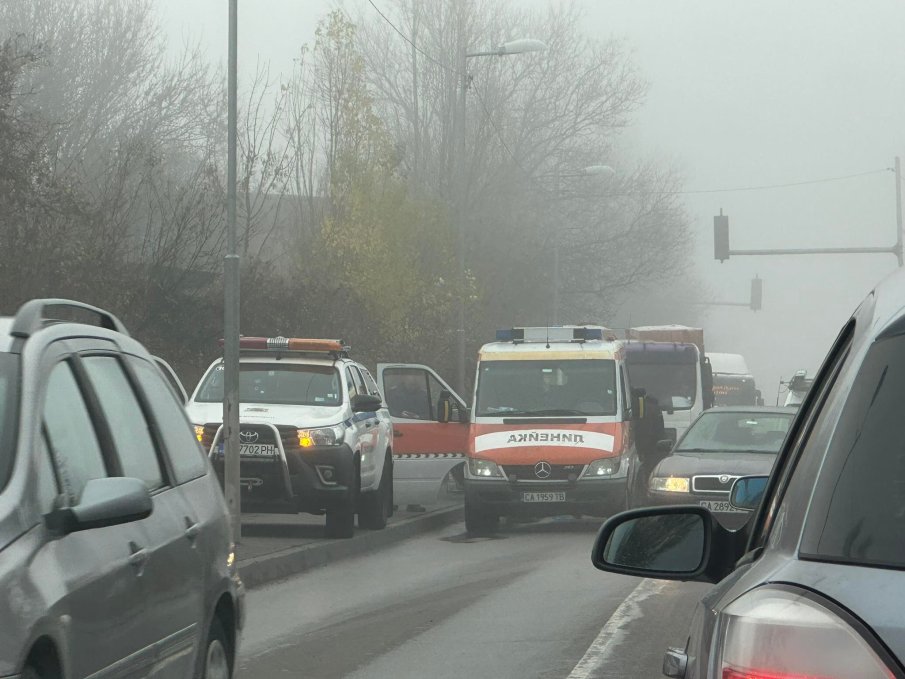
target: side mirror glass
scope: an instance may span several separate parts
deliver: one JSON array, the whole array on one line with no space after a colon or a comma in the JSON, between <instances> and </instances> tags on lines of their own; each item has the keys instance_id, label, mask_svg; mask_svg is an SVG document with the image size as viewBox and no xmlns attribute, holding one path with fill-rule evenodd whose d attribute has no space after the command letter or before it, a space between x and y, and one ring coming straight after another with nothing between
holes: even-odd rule
<instances>
[{"instance_id":1,"label":"side mirror glass","mask_svg":"<svg viewBox=\"0 0 905 679\"><path fill-rule=\"evenodd\" d=\"M734 508L752 511L759 507L765 493L769 478L768 476L747 476L736 479L733 484L730 493L730 503Z\"/></svg>"},{"instance_id":2,"label":"side mirror glass","mask_svg":"<svg viewBox=\"0 0 905 679\"><path fill-rule=\"evenodd\" d=\"M112 477L89 480L85 486L79 504L73 507L53 511L45 517L49 528L64 534L79 531L118 525L143 519L149 516L153 509L152 499L145 483L139 479L127 477Z\"/></svg>"},{"instance_id":3,"label":"side mirror glass","mask_svg":"<svg viewBox=\"0 0 905 679\"><path fill-rule=\"evenodd\" d=\"M621 568L647 572L652 574L663 573L674 575L695 575L700 569L706 555L707 543L704 517L698 513L668 513L629 518L616 525L602 546L598 559L604 563Z\"/></svg>"},{"instance_id":4,"label":"side mirror glass","mask_svg":"<svg viewBox=\"0 0 905 679\"><path fill-rule=\"evenodd\" d=\"M379 396L368 394L357 394L351 398L351 407L353 412L375 412L382 407L382 400Z\"/></svg>"}]
</instances>

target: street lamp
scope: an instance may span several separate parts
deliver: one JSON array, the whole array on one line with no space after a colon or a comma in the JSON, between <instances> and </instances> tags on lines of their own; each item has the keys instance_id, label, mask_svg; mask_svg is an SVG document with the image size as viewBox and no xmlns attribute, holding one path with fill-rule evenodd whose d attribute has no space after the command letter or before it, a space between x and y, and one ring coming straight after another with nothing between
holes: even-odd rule
<instances>
[{"instance_id":1,"label":"street lamp","mask_svg":"<svg viewBox=\"0 0 905 679\"><path fill-rule=\"evenodd\" d=\"M466 170L465 153L466 129L465 123L466 113L466 98L469 81L467 70L467 59L479 57L500 57L547 50L546 44L540 40L524 38L502 43L496 50L476 52L461 51L459 61L460 88L457 139L458 152L457 185L458 257L459 278L461 287L458 302L458 325L457 334L458 356L457 387L461 395L465 396L466 374L465 292L467 288L465 258L466 240L465 217Z\"/></svg>"},{"instance_id":2,"label":"street lamp","mask_svg":"<svg viewBox=\"0 0 905 679\"><path fill-rule=\"evenodd\" d=\"M554 234L553 263L553 287L552 322L554 326L559 325L560 287L560 252L561 244L558 232ZM616 173L612 167L602 164L596 164L585 167L581 172L569 174L557 174L552 176L556 179L555 195L560 198L560 183L563 178L594 176L608 179L614 177Z\"/></svg>"}]
</instances>

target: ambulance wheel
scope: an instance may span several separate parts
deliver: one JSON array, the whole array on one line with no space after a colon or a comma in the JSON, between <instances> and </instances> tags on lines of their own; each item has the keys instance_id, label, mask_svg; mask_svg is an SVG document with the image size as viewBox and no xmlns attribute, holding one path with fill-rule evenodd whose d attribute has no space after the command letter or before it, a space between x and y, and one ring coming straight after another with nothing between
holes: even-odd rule
<instances>
[{"instance_id":1,"label":"ambulance wheel","mask_svg":"<svg viewBox=\"0 0 905 679\"><path fill-rule=\"evenodd\" d=\"M473 505L466 501L464 506L466 530L468 534L476 536L482 536L492 534L498 528L499 519L498 515L489 513L482 509Z\"/></svg>"}]
</instances>

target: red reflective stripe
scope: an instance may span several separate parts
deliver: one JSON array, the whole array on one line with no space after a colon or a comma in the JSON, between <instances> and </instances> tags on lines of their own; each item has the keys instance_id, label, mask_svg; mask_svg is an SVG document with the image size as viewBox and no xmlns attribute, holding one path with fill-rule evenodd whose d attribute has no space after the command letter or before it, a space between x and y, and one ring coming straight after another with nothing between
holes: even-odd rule
<instances>
[{"instance_id":1,"label":"red reflective stripe","mask_svg":"<svg viewBox=\"0 0 905 679\"><path fill-rule=\"evenodd\" d=\"M795 674L759 669L745 669L734 667L724 665L722 672L722 679L834 679L824 675L800 674Z\"/></svg>"}]
</instances>

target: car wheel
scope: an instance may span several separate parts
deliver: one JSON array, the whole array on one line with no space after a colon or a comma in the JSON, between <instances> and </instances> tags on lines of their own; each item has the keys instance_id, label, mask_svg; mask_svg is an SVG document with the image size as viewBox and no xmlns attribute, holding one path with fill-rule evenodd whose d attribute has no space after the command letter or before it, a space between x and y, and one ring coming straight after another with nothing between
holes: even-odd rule
<instances>
[{"instance_id":1,"label":"car wheel","mask_svg":"<svg viewBox=\"0 0 905 679\"><path fill-rule=\"evenodd\" d=\"M465 518L466 530L470 535L481 536L492 534L498 526L499 520L499 516L495 514L491 514L471 504L466 500L464 509L465 511Z\"/></svg>"},{"instance_id":2,"label":"car wheel","mask_svg":"<svg viewBox=\"0 0 905 679\"><path fill-rule=\"evenodd\" d=\"M346 539L354 537L355 519L355 511L358 499L360 480L359 473L356 469L353 489L343 506L328 509L326 513L326 520L325 533L327 538Z\"/></svg>"},{"instance_id":3,"label":"car wheel","mask_svg":"<svg viewBox=\"0 0 905 679\"><path fill-rule=\"evenodd\" d=\"M358 518L359 526L367 529L380 530L386 527L388 517L392 511L392 465L388 455L384 464L380 483L378 488L375 492L363 494L361 500L361 506Z\"/></svg>"},{"instance_id":4,"label":"car wheel","mask_svg":"<svg viewBox=\"0 0 905 679\"><path fill-rule=\"evenodd\" d=\"M232 675L232 659L230 651L230 645L221 621L218 617L214 617L211 624L204 653L204 664L201 675L202 679L230 679Z\"/></svg>"}]
</instances>

